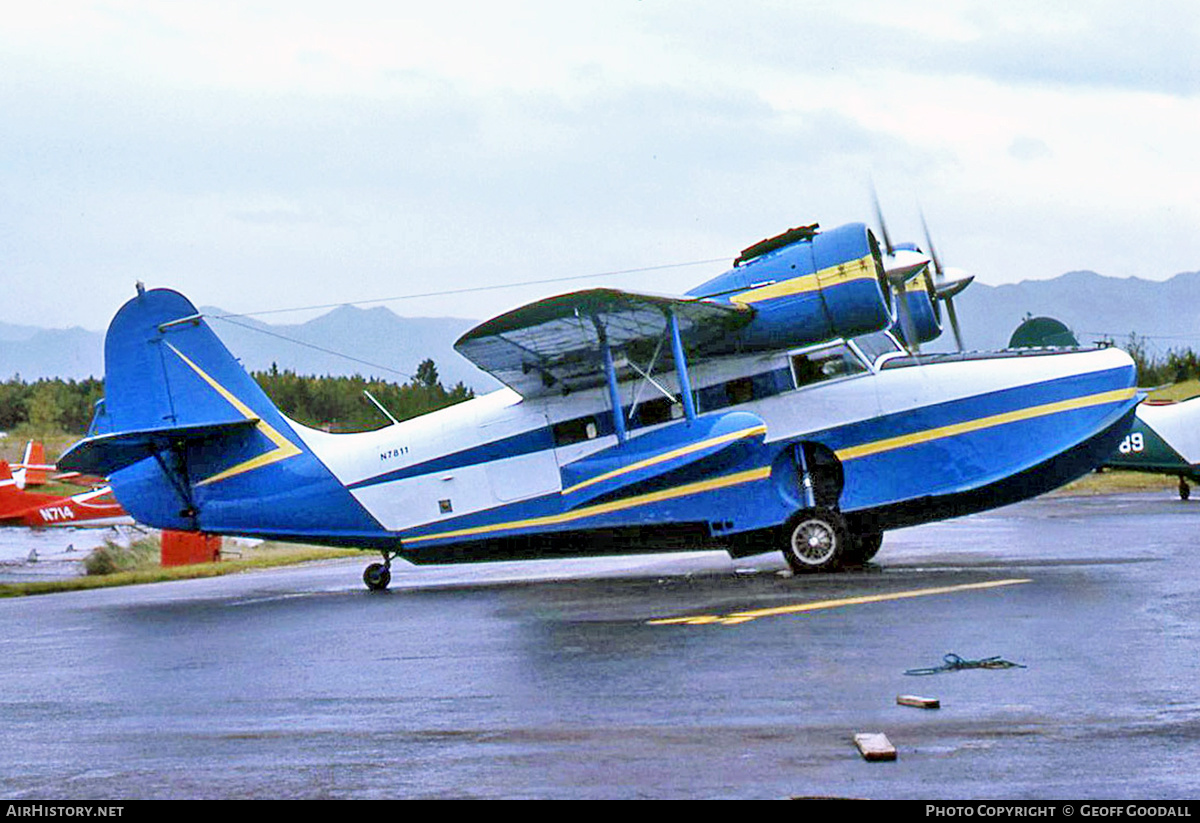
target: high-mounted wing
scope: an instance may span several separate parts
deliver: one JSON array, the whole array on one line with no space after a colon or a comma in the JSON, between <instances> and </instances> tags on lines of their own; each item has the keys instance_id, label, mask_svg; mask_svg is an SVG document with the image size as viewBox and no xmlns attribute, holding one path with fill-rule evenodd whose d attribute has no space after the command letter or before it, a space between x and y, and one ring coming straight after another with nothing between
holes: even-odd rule
<instances>
[{"instance_id":1,"label":"high-mounted wing","mask_svg":"<svg viewBox=\"0 0 1200 823\"><path fill-rule=\"evenodd\" d=\"M556 296L531 303L487 321L466 333L455 344L456 351L525 397L571 388L598 385L604 381L603 362L604 340L611 351L638 359L652 352L666 338L672 314L678 323L681 341L687 350L701 348L750 322L754 310L737 304L718 304L703 299L670 297L603 288L597 288Z\"/></svg>"}]
</instances>

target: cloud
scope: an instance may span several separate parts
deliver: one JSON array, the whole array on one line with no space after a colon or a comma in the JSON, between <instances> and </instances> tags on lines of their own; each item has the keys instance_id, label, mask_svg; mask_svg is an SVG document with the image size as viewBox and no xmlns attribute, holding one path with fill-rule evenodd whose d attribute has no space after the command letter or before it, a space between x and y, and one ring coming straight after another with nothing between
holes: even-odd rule
<instances>
[{"instance_id":1,"label":"cloud","mask_svg":"<svg viewBox=\"0 0 1200 823\"><path fill-rule=\"evenodd\" d=\"M1113 3L1091 2L1061 11L1033 4L707 3L518 4L514 5L297 4L283 15L268 5L69 4L55 17L25 6L0 33L1 182L12 203L0 241L11 298L1 320L20 321L24 305L62 323L101 326L137 277L205 292L196 299L245 310L402 294L433 281L468 286L716 258L799 222L838 223L871 218L868 179L875 178L897 238L919 239L918 202L954 261L995 282L1082 267L1161 277L1197 265L1190 227L1200 216L1182 180L1195 173L1200 102L1189 91L1195 58L1178 47L1195 36L1194 16L1183 6L1158 6L1137 18ZM540 296L544 289L414 308L419 312L489 315L498 300ZM682 268L655 276L656 290L684 291L704 274ZM1155 244L1119 243L1134 229Z\"/></svg>"}]
</instances>

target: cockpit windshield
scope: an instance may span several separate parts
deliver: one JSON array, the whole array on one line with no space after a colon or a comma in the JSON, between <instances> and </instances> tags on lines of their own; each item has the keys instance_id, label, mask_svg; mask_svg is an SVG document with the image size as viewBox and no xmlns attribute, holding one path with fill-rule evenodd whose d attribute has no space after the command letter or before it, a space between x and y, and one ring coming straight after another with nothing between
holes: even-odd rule
<instances>
[{"instance_id":1,"label":"cockpit windshield","mask_svg":"<svg viewBox=\"0 0 1200 823\"><path fill-rule=\"evenodd\" d=\"M884 355L903 351L899 344L889 332L881 331L857 337L852 341L867 361L874 365L879 358Z\"/></svg>"}]
</instances>

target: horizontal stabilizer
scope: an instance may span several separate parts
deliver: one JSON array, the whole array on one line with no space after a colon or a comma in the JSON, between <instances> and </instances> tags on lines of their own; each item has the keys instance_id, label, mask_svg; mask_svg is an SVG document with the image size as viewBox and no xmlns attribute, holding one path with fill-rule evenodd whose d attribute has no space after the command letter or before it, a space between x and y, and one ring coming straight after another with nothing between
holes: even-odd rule
<instances>
[{"instance_id":1,"label":"horizontal stabilizer","mask_svg":"<svg viewBox=\"0 0 1200 823\"><path fill-rule=\"evenodd\" d=\"M58 467L71 471L107 476L168 448L195 443L254 428L260 421L256 418L243 418L234 421L158 428L105 434L87 438L73 445L58 462Z\"/></svg>"},{"instance_id":2,"label":"horizontal stabilizer","mask_svg":"<svg viewBox=\"0 0 1200 823\"><path fill-rule=\"evenodd\" d=\"M116 499L135 521L155 528L293 539L298 538L366 542L379 537L379 525L310 449L297 431L218 338L189 299L169 289L139 290L115 315L105 336L105 399L99 405L90 435L69 449L58 465L63 469L107 476Z\"/></svg>"}]
</instances>

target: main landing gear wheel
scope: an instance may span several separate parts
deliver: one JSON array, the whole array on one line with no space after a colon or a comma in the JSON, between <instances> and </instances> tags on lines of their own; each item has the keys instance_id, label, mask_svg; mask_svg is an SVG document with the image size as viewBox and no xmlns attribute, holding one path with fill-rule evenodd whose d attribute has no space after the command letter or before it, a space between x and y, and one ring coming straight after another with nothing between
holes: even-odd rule
<instances>
[{"instance_id":1,"label":"main landing gear wheel","mask_svg":"<svg viewBox=\"0 0 1200 823\"><path fill-rule=\"evenodd\" d=\"M882 544L883 532L870 532L850 535L849 546L844 556L846 564L859 565L867 563L877 554Z\"/></svg>"},{"instance_id":2,"label":"main landing gear wheel","mask_svg":"<svg viewBox=\"0 0 1200 823\"><path fill-rule=\"evenodd\" d=\"M835 570L841 566L850 543L850 538L843 517L834 510L819 507L800 511L790 519L783 529L783 554L793 572L797 574Z\"/></svg>"},{"instance_id":3,"label":"main landing gear wheel","mask_svg":"<svg viewBox=\"0 0 1200 823\"><path fill-rule=\"evenodd\" d=\"M386 589L390 583L391 578L390 569L387 563L372 563L366 567L363 573L363 581L368 588L373 591L381 591Z\"/></svg>"},{"instance_id":4,"label":"main landing gear wheel","mask_svg":"<svg viewBox=\"0 0 1200 823\"><path fill-rule=\"evenodd\" d=\"M1180 476L1179 479L1178 493L1181 500L1188 500L1190 496L1190 487L1185 477Z\"/></svg>"}]
</instances>

